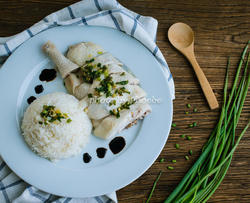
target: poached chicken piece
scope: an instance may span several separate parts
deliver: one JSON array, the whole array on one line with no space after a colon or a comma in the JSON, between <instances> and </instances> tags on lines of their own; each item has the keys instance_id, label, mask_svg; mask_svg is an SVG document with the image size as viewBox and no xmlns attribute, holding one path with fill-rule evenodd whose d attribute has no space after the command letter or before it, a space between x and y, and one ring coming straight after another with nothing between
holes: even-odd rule
<instances>
[{"instance_id":1,"label":"poached chicken piece","mask_svg":"<svg viewBox=\"0 0 250 203\"><path fill-rule=\"evenodd\" d=\"M137 120L142 119L151 111L150 105L145 101L146 93L139 85L139 80L130 73L123 69L123 64L100 46L90 42L83 42L69 47L66 57L59 51L53 43L47 42L43 47L44 52L52 59L65 82L65 86L69 93L73 95L80 100L86 101L88 105L85 109L94 126L94 135L101 138L105 139L114 135L131 126L137 122Z\"/></svg>"}]
</instances>

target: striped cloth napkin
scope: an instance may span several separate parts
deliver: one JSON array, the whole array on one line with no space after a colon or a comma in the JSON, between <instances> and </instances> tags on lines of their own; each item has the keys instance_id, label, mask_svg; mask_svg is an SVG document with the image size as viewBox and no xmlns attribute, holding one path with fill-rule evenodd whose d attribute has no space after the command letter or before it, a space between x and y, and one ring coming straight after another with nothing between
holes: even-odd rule
<instances>
[{"instance_id":1,"label":"striped cloth napkin","mask_svg":"<svg viewBox=\"0 0 250 203\"><path fill-rule=\"evenodd\" d=\"M26 30L14 36L2 38L0 38L0 65L15 51L15 49L27 40L37 34L43 31L57 26L78 25L83 26L87 25L104 26L110 27L122 31L135 38L145 45L152 53L162 66L170 88L172 99L174 99L174 84L173 79L167 64L161 52L155 43L158 23L154 18L142 16L127 9L120 4L115 0L83 0L49 15ZM117 198L115 192L101 196L88 198L76 199L64 197L58 197L41 191L34 187L29 185L19 178L11 171L0 157L0 202L27 203L46 203L50 202L63 203L117 203Z\"/></svg>"}]
</instances>

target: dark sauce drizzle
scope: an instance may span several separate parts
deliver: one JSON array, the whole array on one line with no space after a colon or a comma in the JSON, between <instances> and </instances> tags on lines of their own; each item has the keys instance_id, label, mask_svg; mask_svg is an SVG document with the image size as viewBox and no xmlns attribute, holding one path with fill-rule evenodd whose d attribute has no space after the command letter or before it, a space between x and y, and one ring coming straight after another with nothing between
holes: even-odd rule
<instances>
[{"instance_id":1,"label":"dark sauce drizzle","mask_svg":"<svg viewBox=\"0 0 250 203\"><path fill-rule=\"evenodd\" d=\"M90 162L92 158L88 153L84 153L83 156L83 160L85 163L89 163Z\"/></svg>"},{"instance_id":2,"label":"dark sauce drizzle","mask_svg":"<svg viewBox=\"0 0 250 203\"><path fill-rule=\"evenodd\" d=\"M37 95L38 94L42 93L44 89L42 85L38 85L35 87L35 91Z\"/></svg>"},{"instance_id":3,"label":"dark sauce drizzle","mask_svg":"<svg viewBox=\"0 0 250 203\"><path fill-rule=\"evenodd\" d=\"M96 153L97 151L97 157L100 158L104 158L106 154L107 150L106 148L100 147L101 148L97 148Z\"/></svg>"},{"instance_id":4,"label":"dark sauce drizzle","mask_svg":"<svg viewBox=\"0 0 250 203\"><path fill-rule=\"evenodd\" d=\"M36 100L36 97L32 96L31 96L27 99L27 103L30 104L35 100Z\"/></svg>"},{"instance_id":5,"label":"dark sauce drizzle","mask_svg":"<svg viewBox=\"0 0 250 203\"><path fill-rule=\"evenodd\" d=\"M110 141L109 146L109 147L113 154L117 154L122 151L126 144L125 139L123 137L119 136L120 137L116 137Z\"/></svg>"},{"instance_id":6,"label":"dark sauce drizzle","mask_svg":"<svg viewBox=\"0 0 250 203\"><path fill-rule=\"evenodd\" d=\"M109 146L109 147L113 154L117 154L123 150L126 144L126 142L124 138L120 136L116 137L110 141ZM107 149L103 147L100 147L96 149L97 157L102 159L103 158L105 157L107 150ZM83 156L83 160L85 163L89 163L92 159L92 158L88 153L84 153Z\"/></svg>"},{"instance_id":7,"label":"dark sauce drizzle","mask_svg":"<svg viewBox=\"0 0 250 203\"><path fill-rule=\"evenodd\" d=\"M54 80L56 77L57 73L55 69L46 69L42 70L42 71L40 75L39 74L39 78L41 81L45 81L48 82Z\"/></svg>"}]
</instances>

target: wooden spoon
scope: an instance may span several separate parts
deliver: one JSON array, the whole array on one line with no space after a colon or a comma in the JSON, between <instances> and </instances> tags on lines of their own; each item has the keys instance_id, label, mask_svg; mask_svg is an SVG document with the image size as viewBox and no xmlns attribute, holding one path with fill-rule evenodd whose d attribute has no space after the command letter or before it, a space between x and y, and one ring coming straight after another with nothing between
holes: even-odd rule
<instances>
[{"instance_id":1,"label":"wooden spoon","mask_svg":"<svg viewBox=\"0 0 250 203\"><path fill-rule=\"evenodd\" d=\"M209 83L204 73L200 67L195 57L194 52L194 33L190 26L181 22L173 24L169 29L168 32L168 36L169 40L173 46L183 54L189 61L193 67L194 70L198 79L204 94L211 109L215 109L219 107L218 101L217 100Z\"/></svg>"}]
</instances>

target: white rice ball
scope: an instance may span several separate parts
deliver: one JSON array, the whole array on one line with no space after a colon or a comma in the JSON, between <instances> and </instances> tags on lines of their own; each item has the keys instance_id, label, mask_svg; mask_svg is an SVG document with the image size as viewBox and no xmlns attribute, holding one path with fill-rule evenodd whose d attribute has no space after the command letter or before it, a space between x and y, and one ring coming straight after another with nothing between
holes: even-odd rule
<instances>
[{"instance_id":1,"label":"white rice ball","mask_svg":"<svg viewBox=\"0 0 250 203\"><path fill-rule=\"evenodd\" d=\"M63 159L79 154L84 146L87 144L92 129L92 125L87 115L83 110L86 106L86 103L80 102L73 96L65 93L57 92L58 93L53 93L42 96L34 101L27 109L24 115L21 128L23 132L24 139L32 150L42 157L46 158L52 161ZM40 114L43 110L44 105L53 106L62 113L66 113L68 117L60 121L50 122L46 125L44 124L42 116Z\"/></svg>"}]
</instances>

